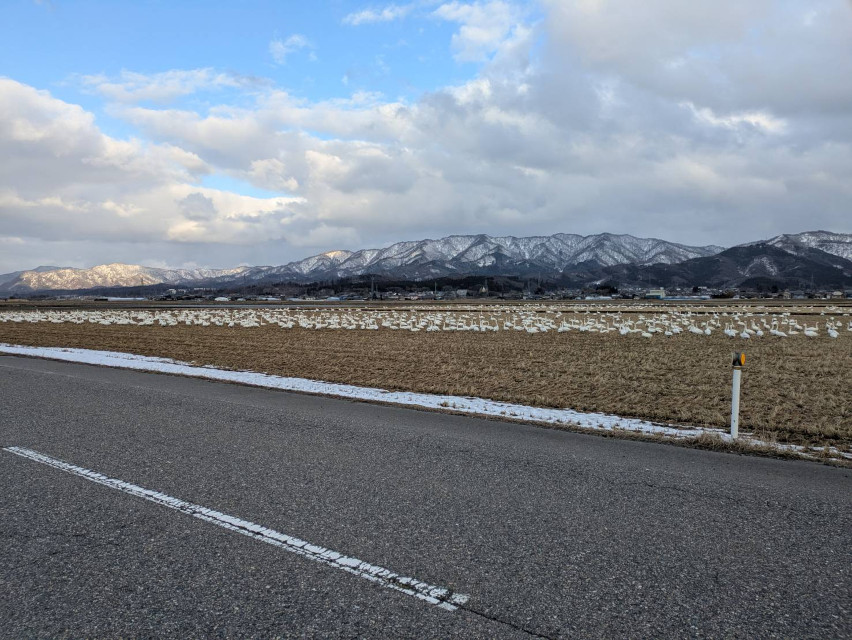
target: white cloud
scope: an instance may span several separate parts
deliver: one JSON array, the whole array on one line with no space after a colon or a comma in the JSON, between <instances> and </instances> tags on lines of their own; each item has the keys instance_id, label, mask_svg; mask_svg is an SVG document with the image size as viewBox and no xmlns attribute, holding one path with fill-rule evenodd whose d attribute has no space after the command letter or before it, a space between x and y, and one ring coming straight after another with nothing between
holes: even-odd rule
<instances>
[{"instance_id":1,"label":"white cloud","mask_svg":"<svg viewBox=\"0 0 852 640\"><path fill-rule=\"evenodd\" d=\"M304 35L298 34L293 34L284 40L276 38L272 40L269 45L269 51L273 58L276 64L282 65L286 64L287 58L290 54L301 49L313 47L311 43Z\"/></svg>"},{"instance_id":2,"label":"white cloud","mask_svg":"<svg viewBox=\"0 0 852 640\"><path fill-rule=\"evenodd\" d=\"M284 237L280 221L296 216L291 207L302 202L298 198L256 198L197 186L199 176L211 170L199 156L171 143L156 144L116 140L100 132L91 113L10 79L0 79L0 235L52 241L63 239L114 241L132 239L138 242L196 241L246 244Z\"/></svg>"},{"instance_id":3,"label":"white cloud","mask_svg":"<svg viewBox=\"0 0 852 640\"><path fill-rule=\"evenodd\" d=\"M274 191L296 192L300 186L297 179L290 175L285 164L277 158L268 158L251 161L248 171L241 175L248 181L263 188Z\"/></svg>"},{"instance_id":4,"label":"white cloud","mask_svg":"<svg viewBox=\"0 0 852 640\"><path fill-rule=\"evenodd\" d=\"M354 26L365 24L384 22L388 22L404 18L415 8L413 4L401 5L390 4L380 9L374 9L370 8L348 14L343 19L343 23Z\"/></svg>"},{"instance_id":5,"label":"white cloud","mask_svg":"<svg viewBox=\"0 0 852 640\"><path fill-rule=\"evenodd\" d=\"M502 42L508 38L514 28L520 25L522 17L521 12L514 4L500 0L494 0L487 2L464 3L457 1L443 4L436 9L432 15L443 20L461 24L458 32L452 36L452 46L457 60L468 62L479 62L487 60L491 54L497 50Z\"/></svg>"},{"instance_id":6,"label":"white cloud","mask_svg":"<svg viewBox=\"0 0 852 640\"><path fill-rule=\"evenodd\" d=\"M116 79L101 75L87 75L79 76L80 83L85 87L95 91L111 101L130 103L146 101L165 102L202 90L224 88L248 88L256 84L263 84L259 79L243 77L230 73L216 71L210 68L187 70L173 70L152 74L144 74L123 70Z\"/></svg>"},{"instance_id":7,"label":"white cloud","mask_svg":"<svg viewBox=\"0 0 852 640\"><path fill-rule=\"evenodd\" d=\"M686 101L679 104L691 111L696 120L711 126L736 130L746 126L761 130L767 133L778 134L783 133L787 127L787 123L784 119L778 118L765 111L755 111L732 113L722 116L717 115L710 107L698 108L691 102Z\"/></svg>"}]
</instances>

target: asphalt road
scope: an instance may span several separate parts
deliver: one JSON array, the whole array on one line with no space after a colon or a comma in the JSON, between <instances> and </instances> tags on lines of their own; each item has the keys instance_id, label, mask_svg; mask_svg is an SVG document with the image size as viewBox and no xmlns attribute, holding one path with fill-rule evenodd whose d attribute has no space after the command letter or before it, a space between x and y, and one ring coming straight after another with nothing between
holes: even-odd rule
<instances>
[{"instance_id":1,"label":"asphalt road","mask_svg":"<svg viewBox=\"0 0 852 640\"><path fill-rule=\"evenodd\" d=\"M0 357L0 447L25 447L96 472L223 512L468 596L468 602L453 612L165 507L5 451L0 451L0 637L530 637L852 637L852 474L848 469L707 452L182 378L13 357Z\"/></svg>"}]
</instances>

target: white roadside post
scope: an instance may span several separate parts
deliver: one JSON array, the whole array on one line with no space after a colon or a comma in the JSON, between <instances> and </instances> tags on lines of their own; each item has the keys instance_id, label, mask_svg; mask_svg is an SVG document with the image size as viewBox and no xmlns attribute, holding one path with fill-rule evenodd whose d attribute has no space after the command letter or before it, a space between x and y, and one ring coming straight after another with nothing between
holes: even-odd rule
<instances>
[{"instance_id":1,"label":"white roadside post","mask_svg":"<svg viewBox=\"0 0 852 640\"><path fill-rule=\"evenodd\" d=\"M733 368L732 398L731 409L730 434L733 439L738 439L739 416L740 394L741 375L742 369L745 363L745 353L734 353L732 362Z\"/></svg>"}]
</instances>

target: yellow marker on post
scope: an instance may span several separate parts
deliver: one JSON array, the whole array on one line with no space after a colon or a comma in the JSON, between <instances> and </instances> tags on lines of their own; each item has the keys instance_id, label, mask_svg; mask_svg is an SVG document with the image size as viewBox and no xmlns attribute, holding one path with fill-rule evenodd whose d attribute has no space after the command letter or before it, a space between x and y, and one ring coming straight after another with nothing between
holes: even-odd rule
<instances>
[{"instance_id":1,"label":"yellow marker on post","mask_svg":"<svg viewBox=\"0 0 852 640\"><path fill-rule=\"evenodd\" d=\"M745 352L738 352L733 354L732 362L733 370L732 397L732 401L730 431L731 436L734 440L738 438L739 409L740 399L741 372L746 360Z\"/></svg>"}]
</instances>

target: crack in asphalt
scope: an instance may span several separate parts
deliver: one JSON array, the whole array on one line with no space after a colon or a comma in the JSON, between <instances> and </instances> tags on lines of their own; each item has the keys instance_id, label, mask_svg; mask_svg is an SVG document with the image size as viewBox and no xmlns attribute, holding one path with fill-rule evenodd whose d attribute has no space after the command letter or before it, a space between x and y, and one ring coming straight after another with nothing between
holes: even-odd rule
<instances>
[{"instance_id":1,"label":"crack in asphalt","mask_svg":"<svg viewBox=\"0 0 852 640\"><path fill-rule=\"evenodd\" d=\"M475 609L466 604L456 605L458 609L472 614L483 619L503 625L525 634L531 637L546 640L556 640L556 636L548 636L529 629L521 625L499 617Z\"/></svg>"}]
</instances>

